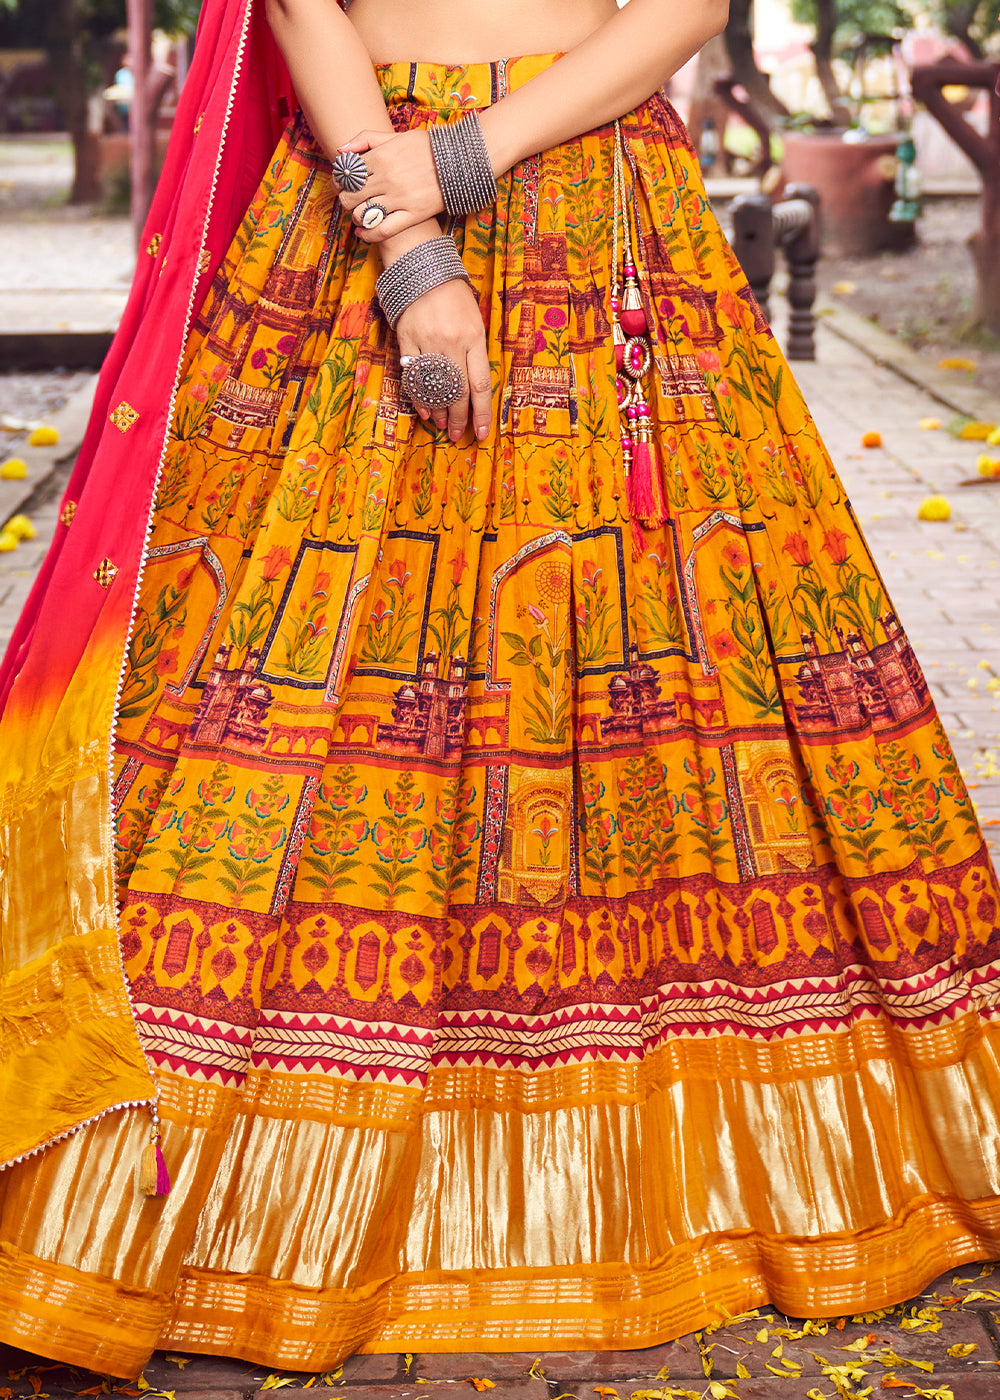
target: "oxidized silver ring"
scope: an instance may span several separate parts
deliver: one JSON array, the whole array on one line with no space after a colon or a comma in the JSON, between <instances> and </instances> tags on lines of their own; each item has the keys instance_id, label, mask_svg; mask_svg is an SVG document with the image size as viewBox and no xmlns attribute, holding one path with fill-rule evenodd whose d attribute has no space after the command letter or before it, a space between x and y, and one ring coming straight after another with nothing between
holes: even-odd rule
<instances>
[{"instance_id":1,"label":"oxidized silver ring","mask_svg":"<svg viewBox=\"0 0 1000 1400\"><path fill-rule=\"evenodd\" d=\"M376 202L369 202L364 208L361 219L362 227L368 230L378 227L387 216L388 212L383 205Z\"/></svg>"},{"instance_id":2,"label":"oxidized silver ring","mask_svg":"<svg viewBox=\"0 0 1000 1400\"><path fill-rule=\"evenodd\" d=\"M447 356L440 354L425 354L415 357L401 357L408 362L403 366L402 389L411 400L433 408L450 406L463 398L467 392L465 378L459 366Z\"/></svg>"},{"instance_id":3,"label":"oxidized silver ring","mask_svg":"<svg viewBox=\"0 0 1000 1400\"><path fill-rule=\"evenodd\" d=\"M332 171L334 178L341 189L353 193L359 192L368 180L370 172L362 155L351 150L337 154L332 163Z\"/></svg>"}]
</instances>

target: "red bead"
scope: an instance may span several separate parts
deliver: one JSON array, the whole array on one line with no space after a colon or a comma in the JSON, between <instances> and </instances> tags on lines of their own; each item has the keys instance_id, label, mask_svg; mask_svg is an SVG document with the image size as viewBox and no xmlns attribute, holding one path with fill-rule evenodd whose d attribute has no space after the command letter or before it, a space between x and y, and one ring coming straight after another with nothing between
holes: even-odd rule
<instances>
[{"instance_id":1,"label":"red bead","mask_svg":"<svg viewBox=\"0 0 1000 1400\"><path fill-rule=\"evenodd\" d=\"M624 356L625 346L623 342L619 344L615 344L614 349L616 367L618 371L622 370L624 363Z\"/></svg>"},{"instance_id":2,"label":"red bead","mask_svg":"<svg viewBox=\"0 0 1000 1400\"><path fill-rule=\"evenodd\" d=\"M627 309L621 313L620 321L622 328L628 336L640 336L647 333L649 328L645 310L640 309Z\"/></svg>"}]
</instances>

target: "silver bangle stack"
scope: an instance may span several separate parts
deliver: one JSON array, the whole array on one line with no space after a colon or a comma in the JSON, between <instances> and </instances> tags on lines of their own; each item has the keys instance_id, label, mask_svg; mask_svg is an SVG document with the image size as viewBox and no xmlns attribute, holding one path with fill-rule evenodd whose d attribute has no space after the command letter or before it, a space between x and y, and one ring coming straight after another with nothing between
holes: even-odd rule
<instances>
[{"instance_id":1,"label":"silver bangle stack","mask_svg":"<svg viewBox=\"0 0 1000 1400\"><path fill-rule=\"evenodd\" d=\"M478 112L473 110L456 122L439 123L428 128L431 148L446 210L451 215L461 215L488 207L496 202L498 191Z\"/></svg>"},{"instance_id":2,"label":"silver bangle stack","mask_svg":"<svg viewBox=\"0 0 1000 1400\"><path fill-rule=\"evenodd\" d=\"M393 331L406 309L423 294L451 280L463 279L471 286L471 281L452 238L442 235L418 245L401 256L382 272L376 283L376 294L386 319Z\"/></svg>"}]
</instances>

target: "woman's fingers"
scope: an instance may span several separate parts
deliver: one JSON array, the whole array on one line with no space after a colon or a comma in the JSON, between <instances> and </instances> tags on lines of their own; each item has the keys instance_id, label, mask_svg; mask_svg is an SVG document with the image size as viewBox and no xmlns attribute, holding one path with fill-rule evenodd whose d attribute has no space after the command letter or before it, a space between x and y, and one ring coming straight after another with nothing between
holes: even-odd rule
<instances>
[{"instance_id":1,"label":"woman's fingers","mask_svg":"<svg viewBox=\"0 0 1000 1400\"><path fill-rule=\"evenodd\" d=\"M359 133L337 148L337 153L351 151L363 154L367 150L374 149L388 141L392 140L395 132L373 131L366 130Z\"/></svg>"},{"instance_id":2,"label":"woman's fingers","mask_svg":"<svg viewBox=\"0 0 1000 1400\"><path fill-rule=\"evenodd\" d=\"M415 357L421 353L418 342L404 330L400 330L397 334L397 340L400 357ZM426 422L429 418L429 411L426 406L414 400L413 406L419 417Z\"/></svg>"},{"instance_id":3,"label":"woman's fingers","mask_svg":"<svg viewBox=\"0 0 1000 1400\"><path fill-rule=\"evenodd\" d=\"M473 430L478 440L483 441L489 434L492 421L492 377L485 337L467 352L467 372L472 412Z\"/></svg>"}]
</instances>

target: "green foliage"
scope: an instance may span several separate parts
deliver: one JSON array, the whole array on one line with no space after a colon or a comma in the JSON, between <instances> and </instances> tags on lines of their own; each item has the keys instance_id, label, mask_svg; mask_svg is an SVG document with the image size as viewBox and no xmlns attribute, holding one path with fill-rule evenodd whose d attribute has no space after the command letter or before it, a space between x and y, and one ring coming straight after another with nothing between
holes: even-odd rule
<instances>
[{"instance_id":1,"label":"green foliage","mask_svg":"<svg viewBox=\"0 0 1000 1400\"><path fill-rule=\"evenodd\" d=\"M912 15L893 0L837 0L835 7L838 21L836 35L838 43L848 43L860 34L869 33L887 34L900 27L909 27L912 23ZM791 0L790 7L792 16L797 22L815 26L818 18L817 0Z\"/></svg>"},{"instance_id":2,"label":"green foliage","mask_svg":"<svg viewBox=\"0 0 1000 1400\"><path fill-rule=\"evenodd\" d=\"M49 30L54 7L34 0L0 0L0 47L43 47L50 40ZM91 41L103 40L126 26L126 0L74 0L73 7L80 27ZM154 24L169 33L194 33L203 0L154 0Z\"/></svg>"},{"instance_id":3,"label":"green foliage","mask_svg":"<svg viewBox=\"0 0 1000 1400\"><path fill-rule=\"evenodd\" d=\"M894 29L911 27L917 13L927 14L943 32L962 39L976 52L989 35L1000 32L1000 7L992 0L922 0L842 0L835 0L834 6L837 16L836 38L838 45L845 46L864 33L890 34ZM792 17L798 22L815 26L818 18L817 0L789 0Z\"/></svg>"},{"instance_id":4,"label":"green foliage","mask_svg":"<svg viewBox=\"0 0 1000 1400\"><path fill-rule=\"evenodd\" d=\"M202 0L154 0L154 22L156 26L172 34L193 34L197 26Z\"/></svg>"}]
</instances>

